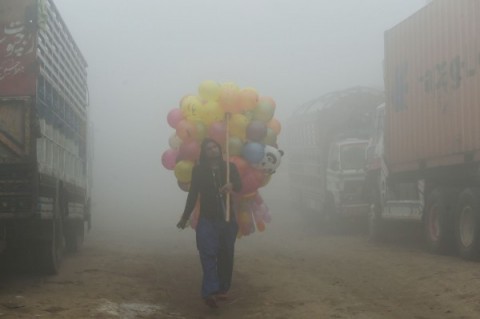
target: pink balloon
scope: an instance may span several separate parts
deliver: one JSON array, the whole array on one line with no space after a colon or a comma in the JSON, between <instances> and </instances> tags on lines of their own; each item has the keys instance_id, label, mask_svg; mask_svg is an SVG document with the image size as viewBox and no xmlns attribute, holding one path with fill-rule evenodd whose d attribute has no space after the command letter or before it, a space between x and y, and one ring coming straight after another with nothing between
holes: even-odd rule
<instances>
[{"instance_id":1,"label":"pink balloon","mask_svg":"<svg viewBox=\"0 0 480 319\"><path fill-rule=\"evenodd\" d=\"M181 144L179 150L179 157L183 160L188 160L195 161L199 158L200 152L200 146L197 141L193 140L191 141L187 141Z\"/></svg>"},{"instance_id":2,"label":"pink balloon","mask_svg":"<svg viewBox=\"0 0 480 319\"><path fill-rule=\"evenodd\" d=\"M179 108L175 108L170 111L167 116L167 121L170 126L171 127L175 129L180 121L184 119L184 117L180 109Z\"/></svg>"},{"instance_id":3,"label":"pink balloon","mask_svg":"<svg viewBox=\"0 0 480 319\"><path fill-rule=\"evenodd\" d=\"M213 139L217 142L222 145L224 145L226 141L226 126L224 122L213 122L208 131L208 136Z\"/></svg>"},{"instance_id":4,"label":"pink balloon","mask_svg":"<svg viewBox=\"0 0 480 319\"><path fill-rule=\"evenodd\" d=\"M175 168L176 162L177 157L179 153L179 151L175 149L167 149L162 155L162 163L165 168L169 170L173 170Z\"/></svg>"}]
</instances>

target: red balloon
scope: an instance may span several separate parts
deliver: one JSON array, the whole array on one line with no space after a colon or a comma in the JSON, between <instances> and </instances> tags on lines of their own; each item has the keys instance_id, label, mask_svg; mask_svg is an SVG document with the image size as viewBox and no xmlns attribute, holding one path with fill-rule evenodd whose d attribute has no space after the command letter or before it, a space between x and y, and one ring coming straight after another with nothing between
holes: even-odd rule
<instances>
[{"instance_id":1,"label":"red balloon","mask_svg":"<svg viewBox=\"0 0 480 319\"><path fill-rule=\"evenodd\" d=\"M245 175L249 168L249 165L247 161L241 157L239 156L233 156L228 160L233 163L234 163L240 176L241 176Z\"/></svg>"},{"instance_id":2,"label":"red balloon","mask_svg":"<svg viewBox=\"0 0 480 319\"><path fill-rule=\"evenodd\" d=\"M240 193L243 194L248 194L254 192L260 187L262 183L262 179L264 175L261 171L249 167L249 168L245 174L241 177L242 183L242 189Z\"/></svg>"}]
</instances>

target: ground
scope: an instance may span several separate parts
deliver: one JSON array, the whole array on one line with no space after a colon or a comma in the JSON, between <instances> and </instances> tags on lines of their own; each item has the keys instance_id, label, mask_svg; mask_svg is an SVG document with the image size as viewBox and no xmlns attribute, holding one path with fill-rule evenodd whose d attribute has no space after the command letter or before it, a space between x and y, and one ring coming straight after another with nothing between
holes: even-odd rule
<instances>
[{"instance_id":1,"label":"ground","mask_svg":"<svg viewBox=\"0 0 480 319\"><path fill-rule=\"evenodd\" d=\"M117 218L121 223L112 225L105 214L104 220L98 215L96 226L88 236L85 245L79 253L65 256L60 274L53 276L5 273L1 275L0 292L0 318L196 318L342 318L378 319L391 318L480 318L480 264L462 260L455 256L434 255L425 251L415 231L404 232L385 243L371 243L362 231L335 233L320 230L318 215L301 212L288 202L288 196L270 193L264 197L272 210L273 220L265 232L252 235L237 242L236 260L231 298L216 310L208 309L199 299L199 288L201 279L200 266L194 243L194 232L190 230L179 231L174 228L175 221L167 222L155 217L143 219Z\"/></svg>"}]
</instances>

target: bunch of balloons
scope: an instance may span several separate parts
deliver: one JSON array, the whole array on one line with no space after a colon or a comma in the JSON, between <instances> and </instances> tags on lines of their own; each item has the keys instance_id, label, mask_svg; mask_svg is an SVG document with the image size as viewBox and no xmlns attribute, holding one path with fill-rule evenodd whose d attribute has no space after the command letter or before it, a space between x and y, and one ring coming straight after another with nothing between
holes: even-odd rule
<instances>
[{"instance_id":1,"label":"bunch of balloons","mask_svg":"<svg viewBox=\"0 0 480 319\"><path fill-rule=\"evenodd\" d=\"M258 191L259 188L266 186L269 182L272 174L280 164L283 152L278 149L277 138L281 130L281 124L274 116L276 105L274 100L269 97L260 96L254 88L241 88L234 83L230 82L220 84L214 81L203 81L198 87L198 94L185 96L181 99L179 107L170 110L167 116L167 122L175 130L168 140L170 148L162 154L162 165L169 170L173 170L179 187L184 191L188 191L190 185L192 169L200 155L200 145L204 138L208 137L215 140L221 145L224 154L228 147L229 161L235 164L239 172L242 182L242 190L235 197L235 206L237 221L239 225L239 236L248 235L256 230L263 231L266 223L270 221L270 214ZM195 227L198 216L198 204L192 215L191 226Z\"/></svg>"}]
</instances>

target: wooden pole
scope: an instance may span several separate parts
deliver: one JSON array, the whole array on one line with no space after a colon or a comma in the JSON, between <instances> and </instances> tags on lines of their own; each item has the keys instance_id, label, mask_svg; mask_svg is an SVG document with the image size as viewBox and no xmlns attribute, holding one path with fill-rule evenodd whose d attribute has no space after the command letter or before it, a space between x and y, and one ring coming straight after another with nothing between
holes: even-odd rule
<instances>
[{"instance_id":1,"label":"wooden pole","mask_svg":"<svg viewBox=\"0 0 480 319\"><path fill-rule=\"evenodd\" d=\"M225 144L226 156L226 184L230 183L230 166L229 159L230 155L229 148L229 126L230 118L231 114L228 112L225 113L226 131L226 140ZM231 221L230 220L230 192L227 192L226 197L226 204L225 209L226 207L225 217L227 222Z\"/></svg>"}]
</instances>

